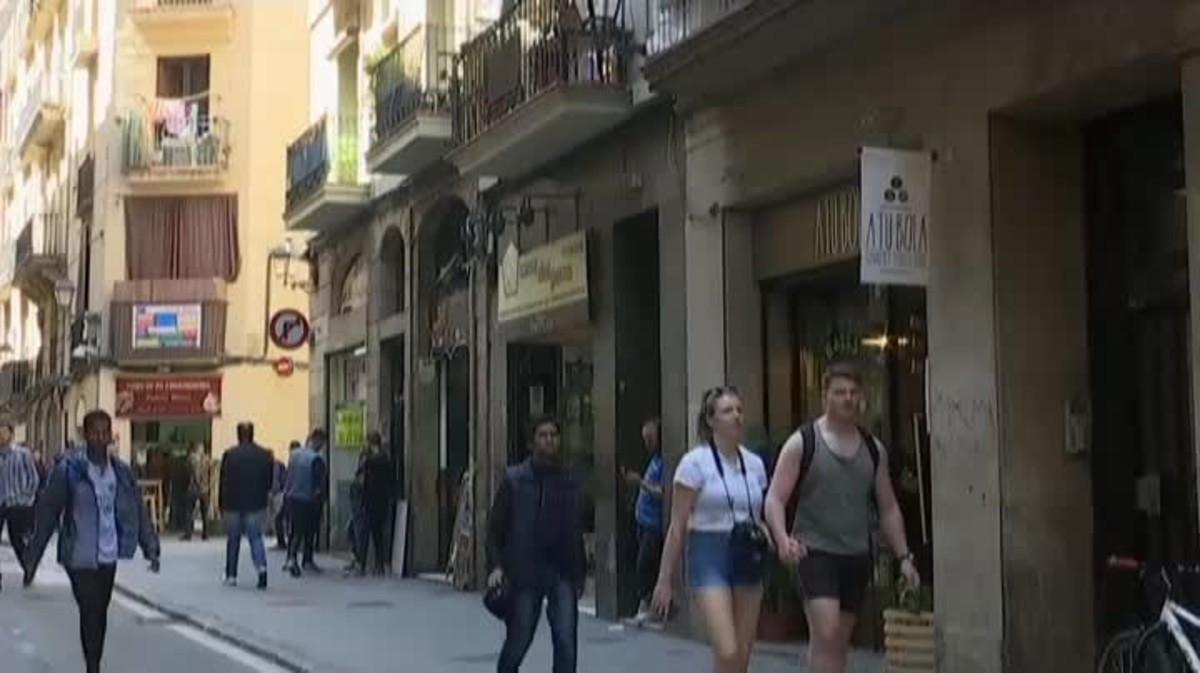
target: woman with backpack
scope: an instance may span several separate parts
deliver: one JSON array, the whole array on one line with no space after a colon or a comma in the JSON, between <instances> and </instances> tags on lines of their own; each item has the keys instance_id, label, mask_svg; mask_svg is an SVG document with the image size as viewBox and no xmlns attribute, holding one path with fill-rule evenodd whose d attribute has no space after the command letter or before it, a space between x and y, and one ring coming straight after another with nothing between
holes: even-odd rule
<instances>
[{"instance_id":1,"label":"woman with backpack","mask_svg":"<svg viewBox=\"0 0 1200 673\"><path fill-rule=\"evenodd\" d=\"M742 446L744 420L742 399L736 389L725 385L705 392L696 425L700 444L685 455L676 469L669 527L652 604L656 612L665 619L672 605L674 576L684 552L686 536L688 584L711 643L715 673L747 673L754 645L763 591L763 566L768 549L761 511L768 482L763 460Z\"/></svg>"}]
</instances>

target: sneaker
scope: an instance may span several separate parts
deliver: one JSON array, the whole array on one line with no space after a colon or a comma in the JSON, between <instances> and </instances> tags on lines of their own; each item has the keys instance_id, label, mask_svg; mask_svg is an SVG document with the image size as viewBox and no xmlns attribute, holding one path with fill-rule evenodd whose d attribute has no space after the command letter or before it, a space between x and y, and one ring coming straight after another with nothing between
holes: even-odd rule
<instances>
[{"instance_id":1,"label":"sneaker","mask_svg":"<svg viewBox=\"0 0 1200 673\"><path fill-rule=\"evenodd\" d=\"M226 576L224 579L225 586L230 587L236 587L237 583L236 577Z\"/></svg>"},{"instance_id":2,"label":"sneaker","mask_svg":"<svg viewBox=\"0 0 1200 673\"><path fill-rule=\"evenodd\" d=\"M303 564L303 570L318 575L323 574L324 571L312 561L308 561Z\"/></svg>"},{"instance_id":3,"label":"sneaker","mask_svg":"<svg viewBox=\"0 0 1200 673\"><path fill-rule=\"evenodd\" d=\"M300 567L295 562L291 562L285 565L285 569L291 576L295 578L299 578L302 574Z\"/></svg>"},{"instance_id":4,"label":"sneaker","mask_svg":"<svg viewBox=\"0 0 1200 673\"><path fill-rule=\"evenodd\" d=\"M268 576L265 571L258 574L257 590L266 590L268 585Z\"/></svg>"}]
</instances>

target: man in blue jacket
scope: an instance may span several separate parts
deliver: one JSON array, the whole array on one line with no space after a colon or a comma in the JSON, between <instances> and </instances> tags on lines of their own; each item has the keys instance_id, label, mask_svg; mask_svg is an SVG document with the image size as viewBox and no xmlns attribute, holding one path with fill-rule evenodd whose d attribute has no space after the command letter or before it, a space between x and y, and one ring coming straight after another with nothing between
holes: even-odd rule
<instances>
[{"instance_id":1,"label":"man in blue jacket","mask_svg":"<svg viewBox=\"0 0 1200 673\"><path fill-rule=\"evenodd\" d=\"M117 561L131 559L139 545L153 572L159 572L159 540L131 469L127 464L108 452L113 439L111 417L103 410L93 410L84 417L83 426L86 443L85 452L67 455L54 469L36 507L35 530L25 565L25 585L31 584L50 537L58 530L58 562L66 569L80 616L80 635L87 673L99 673L106 633L108 609L113 589Z\"/></svg>"},{"instance_id":2,"label":"man in blue jacket","mask_svg":"<svg viewBox=\"0 0 1200 673\"><path fill-rule=\"evenodd\" d=\"M311 434L308 442L292 454L287 470L287 481L285 489L286 500L291 526L288 555L285 568L294 578L302 575L299 557L302 551L303 569L313 573L321 573L320 568L315 564L313 556L326 480L325 461L319 452L324 448L326 437L324 431L318 427Z\"/></svg>"},{"instance_id":3,"label":"man in blue jacket","mask_svg":"<svg viewBox=\"0 0 1200 673\"><path fill-rule=\"evenodd\" d=\"M579 483L562 463L560 422L550 417L536 419L531 425L532 451L529 459L508 469L495 497L489 521L487 548L490 587L502 587L510 596L506 627L506 639L498 660L497 673L517 673L533 640L544 603L551 632L553 651L553 673L575 673L577 660L578 602L586 579L586 560L583 538L583 494Z\"/></svg>"}]
</instances>

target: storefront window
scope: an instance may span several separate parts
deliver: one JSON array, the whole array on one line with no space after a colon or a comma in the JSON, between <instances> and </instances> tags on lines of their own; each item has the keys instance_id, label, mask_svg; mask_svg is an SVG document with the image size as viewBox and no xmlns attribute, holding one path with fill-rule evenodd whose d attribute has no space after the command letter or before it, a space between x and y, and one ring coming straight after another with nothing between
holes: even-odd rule
<instances>
[{"instance_id":1,"label":"storefront window","mask_svg":"<svg viewBox=\"0 0 1200 673\"><path fill-rule=\"evenodd\" d=\"M350 514L350 491L360 452L365 444L366 431L367 359L364 347L353 351L334 355L329 357L330 440L329 457L331 497L330 502L330 545L336 548L345 548L347 541L344 523Z\"/></svg>"}]
</instances>

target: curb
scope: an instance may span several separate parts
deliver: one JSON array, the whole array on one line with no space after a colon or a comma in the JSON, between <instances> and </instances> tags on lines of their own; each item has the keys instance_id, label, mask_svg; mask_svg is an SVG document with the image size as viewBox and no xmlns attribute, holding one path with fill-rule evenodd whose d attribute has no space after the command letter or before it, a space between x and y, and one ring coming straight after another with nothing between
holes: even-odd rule
<instances>
[{"instance_id":1,"label":"curb","mask_svg":"<svg viewBox=\"0 0 1200 673\"><path fill-rule=\"evenodd\" d=\"M186 624L208 635L249 653L270 663L293 673L316 673L315 670L304 664L291 660L276 652L256 642L234 635L232 629L226 630L214 624L194 617L160 602L156 602L145 595L130 589L117 582L114 586L114 591L124 597L146 607L162 613L174 621Z\"/></svg>"}]
</instances>

